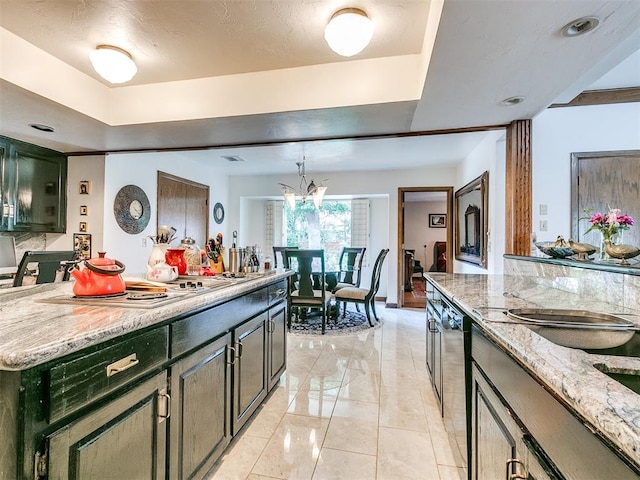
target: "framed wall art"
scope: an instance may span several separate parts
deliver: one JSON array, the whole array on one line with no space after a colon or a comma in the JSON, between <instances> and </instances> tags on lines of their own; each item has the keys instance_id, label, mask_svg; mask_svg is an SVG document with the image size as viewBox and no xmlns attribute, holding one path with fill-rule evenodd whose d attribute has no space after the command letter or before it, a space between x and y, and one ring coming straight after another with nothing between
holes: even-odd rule
<instances>
[{"instance_id":1,"label":"framed wall art","mask_svg":"<svg viewBox=\"0 0 640 480\"><path fill-rule=\"evenodd\" d=\"M87 222L79 222L79 231L83 233L86 233L88 230L88 226Z\"/></svg>"},{"instance_id":2,"label":"framed wall art","mask_svg":"<svg viewBox=\"0 0 640 480\"><path fill-rule=\"evenodd\" d=\"M80 258L85 259L91 258L91 234L81 233L73 233L74 250L78 253Z\"/></svg>"},{"instance_id":3,"label":"framed wall art","mask_svg":"<svg viewBox=\"0 0 640 480\"><path fill-rule=\"evenodd\" d=\"M83 180L79 182L79 193L85 195L86 195L90 194L90 190L91 184L90 186L90 181L86 180Z\"/></svg>"},{"instance_id":4,"label":"framed wall art","mask_svg":"<svg viewBox=\"0 0 640 480\"><path fill-rule=\"evenodd\" d=\"M429 214L428 217L429 220L428 223L429 228L446 228L447 224L447 218L446 214Z\"/></svg>"},{"instance_id":5,"label":"framed wall art","mask_svg":"<svg viewBox=\"0 0 640 480\"><path fill-rule=\"evenodd\" d=\"M87 216L88 214L88 206L86 205L81 205L80 208L80 215L83 216Z\"/></svg>"}]
</instances>

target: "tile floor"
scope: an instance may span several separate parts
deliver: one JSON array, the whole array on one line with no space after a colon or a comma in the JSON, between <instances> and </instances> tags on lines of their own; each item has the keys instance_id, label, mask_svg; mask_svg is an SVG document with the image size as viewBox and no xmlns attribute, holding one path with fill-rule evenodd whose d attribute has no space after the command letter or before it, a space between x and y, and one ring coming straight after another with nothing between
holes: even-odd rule
<instances>
[{"instance_id":1,"label":"tile floor","mask_svg":"<svg viewBox=\"0 0 640 480\"><path fill-rule=\"evenodd\" d=\"M351 335L318 336L290 334L288 338L288 368L274 392L256 414L251 423L231 445L206 480L246 479L251 480L269 479L428 480L457 480L464 478L465 472L457 468L428 378L425 365L425 326L423 310L407 309L385 309L380 304L378 311L384 319L382 327Z\"/></svg>"}]
</instances>

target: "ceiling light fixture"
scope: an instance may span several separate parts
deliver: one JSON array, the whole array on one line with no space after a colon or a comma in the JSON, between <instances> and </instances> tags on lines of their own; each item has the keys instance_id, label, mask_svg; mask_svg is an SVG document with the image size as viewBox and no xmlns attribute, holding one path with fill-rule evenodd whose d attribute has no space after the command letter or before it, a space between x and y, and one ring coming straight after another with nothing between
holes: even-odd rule
<instances>
[{"instance_id":1,"label":"ceiling light fixture","mask_svg":"<svg viewBox=\"0 0 640 480\"><path fill-rule=\"evenodd\" d=\"M591 16L587 16L572 21L565 25L561 30L562 36L567 37L574 37L585 34L594 30L598 26L600 22L598 18Z\"/></svg>"},{"instance_id":2,"label":"ceiling light fixture","mask_svg":"<svg viewBox=\"0 0 640 480\"><path fill-rule=\"evenodd\" d=\"M298 175L301 176L299 189L297 191L292 187L286 184L280 183L285 202L290 208L295 209L296 196L300 196L302 203L306 203L307 197L312 196L315 208L320 208L327 188L321 184L316 186L313 179L309 184L307 184L305 167L305 157L303 156L303 162L296 162L298 169Z\"/></svg>"},{"instance_id":3,"label":"ceiling light fixture","mask_svg":"<svg viewBox=\"0 0 640 480\"><path fill-rule=\"evenodd\" d=\"M520 96L515 96L504 99L500 103L501 105L506 106L511 106L519 104L523 102L524 101L524 97Z\"/></svg>"},{"instance_id":4,"label":"ceiling light fixture","mask_svg":"<svg viewBox=\"0 0 640 480\"><path fill-rule=\"evenodd\" d=\"M111 83L115 84L124 83L132 79L137 72L137 68L130 54L126 51L117 47L108 45L99 45L90 55L91 63L98 74Z\"/></svg>"},{"instance_id":5,"label":"ceiling light fixture","mask_svg":"<svg viewBox=\"0 0 640 480\"><path fill-rule=\"evenodd\" d=\"M48 133L52 133L55 131L54 127L47 125L41 124L37 124L33 123L35 124L29 124L30 127L40 131Z\"/></svg>"},{"instance_id":6,"label":"ceiling light fixture","mask_svg":"<svg viewBox=\"0 0 640 480\"><path fill-rule=\"evenodd\" d=\"M372 37L374 28L372 22L363 10L356 8L345 8L334 13L329 22L325 28L325 39L332 50L340 55L348 57L358 54L368 45Z\"/></svg>"}]
</instances>

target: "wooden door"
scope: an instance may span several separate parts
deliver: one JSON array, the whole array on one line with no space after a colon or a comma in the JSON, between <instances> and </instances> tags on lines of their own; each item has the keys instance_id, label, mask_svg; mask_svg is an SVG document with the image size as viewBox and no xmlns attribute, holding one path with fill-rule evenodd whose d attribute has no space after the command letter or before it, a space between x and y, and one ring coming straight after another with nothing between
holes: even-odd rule
<instances>
[{"instance_id":1,"label":"wooden door","mask_svg":"<svg viewBox=\"0 0 640 480\"><path fill-rule=\"evenodd\" d=\"M158 172L157 225L166 225L177 229L176 238L180 240L188 236L194 239L199 246L204 247L208 236L208 222L209 186L198 183L163 172Z\"/></svg>"},{"instance_id":2,"label":"wooden door","mask_svg":"<svg viewBox=\"0 0 640 480\"><path fill-rule=\"evenodd\" d=\"M219 457L231 440L230 420L231 416L230 393L231 388L230 369L227 360L227 346L230 342L230 334L227 335L204 347L171 367L171 393L175 408L172 413L170 431L170 478L177 479L201 478Z\"/></svg>"},{"instance_id":3,"label":"wooden door","mask_svg":"<svg viewBox=\"0 0 640 480\"><path fill-rule=\"evenodd\" d=\"M640 217L640 151L572 153L572 180L571 231L573 239L599 246L600 235L597 231L584 234L591 224L587 221L579 218L587 216L583 209L590 209L594 212L606 213L609 207L621 209L623 214L631 215L637 222ZM625 231L623 243L633 245L640 245L640 229L632 228Z\"/></svg>"}]
</instances>

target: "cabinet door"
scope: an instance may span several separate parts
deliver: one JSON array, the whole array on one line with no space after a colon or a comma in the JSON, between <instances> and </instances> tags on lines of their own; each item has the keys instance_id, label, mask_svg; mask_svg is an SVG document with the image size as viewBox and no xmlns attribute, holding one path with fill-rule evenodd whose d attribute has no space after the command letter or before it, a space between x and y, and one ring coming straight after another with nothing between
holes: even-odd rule
<instances>
[{"instance_id":1,"label":"cabinet door","mask_svg":"<svg viewBox=\"0 0 640 480\"><path fill-rule=\"evenodd\" d=\"M264 313L233 330L233 334L235 353L235 358L233 368L233 424L232 433L235 435L267 395L267 378L266 335L267 313Z\"/></svg>"},{"instance_id":2,"label":"cabinet door","mask_svg":"<svg viewBox=\"0 0 640 480\"><path fill-rule=\"evenodd\" d=\"M227 358L227 347L230 342L230 333L204 347L171 367L171 394L174 407L170 421L170 470L172 479L183 479L200 478L211 466L222 453L231 440L230 421L231 416L230 393L231 387L230 368Z\"/></svg>"},{"instance_id":3,"label":"cabinet door","mask_svg":"<svg viewBox=\"0 0 640 480\"><path fill-rule=\"evenodd\" d=\"M9 184L10 182L8 168L8 143L4 138L0 137L0 205L1 209L0 224L0 231L4 231L8 230L10 222L13 216L13 199L9 197Z\"/></svg>"},{"instance_id":4,"label":"cabinet door","mask_svg":"<svg viewBox=\"0 0 640 480\"><path fill-rule=\"evenodd\" d=\"M49 449L48 478L53 480L82 479L165 479L166 419L168 412L167 395L163 392L166 388L166 373L162 373L148 380L109 403L62 428L48 436Z\"/></svg>"},{"instance_id":5,"label":"cabinet door","mask_svg":"<svg viewBox=\"0 0 640 480\"><path fill-rule=\"evenodd\" d=\"M496 480L506 478L512 478L510 475L523 475L524 459L518 457L522 452L521 432L507 410L478 371L474 369L473 378L472 433L473 459L472 476L473 480ZM513 478L526 478L526 476L514 477Z\"/></svg>"},{"instance_id":6,"label":"cabinet door","mask_svg":"<svg viewBox=\"0 0 640 480\"><path fill-rule=\"evenodd\" d=\"M13 215L10 219L7 226L9 230L21 231L50 232L64 233L66 224L66 188L67 160L65 156L56 152L20 142L11 142L9 154L5 162L6 171L11 200L9 204L13 204Z\"/></svg>"},{"instance_id":7,"label":"cabinet door","mask_svg":"<svg viewBox=\"0 0 640 480\"><path fill-rule=\"evenodd\" d=\"M270 310L268 329L268 347L267 351L268 359L268 365L267 369L268 375L268 390L270 391L278 382L286 366L286 340L287 336L286 317L286 304L283 303Z\"/></svg>"}]
</instances>

